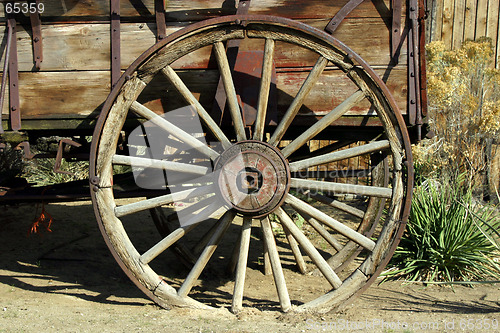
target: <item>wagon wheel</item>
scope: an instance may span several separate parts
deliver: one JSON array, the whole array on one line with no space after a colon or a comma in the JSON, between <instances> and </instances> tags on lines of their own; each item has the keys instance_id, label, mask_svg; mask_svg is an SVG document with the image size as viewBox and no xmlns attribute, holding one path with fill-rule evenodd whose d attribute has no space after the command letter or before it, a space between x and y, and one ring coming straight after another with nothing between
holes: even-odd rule
<instances>
[{"instance_id":1,"label":"wagon wheel","mask_svg":"<svg viewBox=\"0 0 500 333\"><path fill-rule=\"evenodd\" d=\"M125 73L106 101L95 130L91 156L92 199L101 231L116 260L131 279L151 298L161 306L188 306L210 309L211 298L204 291L231 296L217 302L232 302L232 311L242 310L244 296L252 299L254 306L267 306L259 303L260 294L253 294L253 281L245 278L260 260L262 247L251 236L253 230L260 227L266 255L269 261L280 305L283 311L328 310L346 303L373 282L390 258L402 233L409 209L410 189L412 185L411 155L406 127L392 97L383 83L360 57L333 37L301 23L281 18L262 16L230 16L195 24L173 34L144 53ZM211 104L201 103L175 69L177 60L192 57L208 47L212 50L226 94L234 132L221 129L207 111ZM277 48L295 47L314 53L317 59L275 128L265 125L273 59ZM256 120L250 131L245 126L223 43L231 40L254 41L261 43L264 56ZM133 165L141 171L148 169L187 176L180 182L161 182L167 191L164 195L123 204L114 199L112 188L114 164ZM355 89L305 130L295 131L297 113L327 68L342 73L342 80ZM301 158L300 148L313 138L324 138L332 133L331 126L351 109L359 105L371 110L382 129L371 136L364 135L368 130L359 127L355 134L359 137L357 146L348 146L349 142L340 139ZM121 132L130 132L126 124L138 118L145 120L148 126L156 127L165 138L161 150L181 152L171 159L146 154L142 156L124 156L117 153L117 141ZM163 114L155 113L151 95L158 78L166 80L192 110L188 117L200 117L203 130L191 132L183 127L186 121L175 122L169 111ZM166 206L184 201L190 204L177 210L179 224L159 241L149 234L142 238L137 235L146 228L140 214L150 209L164 210ZM367 172L370 181L364 185L331 181L336 162L361 157L372 160ZM203 274L222 259L236 271L234 283L225 281L214 287L209 274ZM179 271L174 258L168 265L167 249L177 244L179 249L189 248L185 256L197 255L196 262L188 272ZM292 259L306 282L292 290L286 282L297 278L295 270L287 267ZM337 200L340 194L355 196L358 206ZM158 139L145 138L144 145L147 151ZM207 144L204 139L214 136L218 142ZM312 297L307 289L319 285ZM213 257L215 249L226 252ZM339 212L349 215L349 219L340 218Z\"/></svg>"}]
</instances>

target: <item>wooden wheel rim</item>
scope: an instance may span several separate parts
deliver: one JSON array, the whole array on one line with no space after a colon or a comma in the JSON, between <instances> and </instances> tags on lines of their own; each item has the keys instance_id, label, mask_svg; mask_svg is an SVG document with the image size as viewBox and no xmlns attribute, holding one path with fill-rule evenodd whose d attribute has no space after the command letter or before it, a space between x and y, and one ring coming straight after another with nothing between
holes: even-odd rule
<instances>
[{"instance_id":1,"label":"wooden wheel rim","mask_svg":"<svg viewBox=\"0 0 500 333\"><path fill-rule=\"evenodd\" d=\"M300 37L298 43L307 40L313 43L301 46L311 48L327 61L334 63L346 72L354 83L359 86L364 98L369 98L378 108L378 115L386 130L388 145L394 162L392 188L384 193L391 200L385 225L376 243L362 238L370 253L365 261L346 280L337 282L334 274L328 279L335 289L294 309L298 311L314 309L329 309L342 303L373 281L394 251L408 215L411 192L407 190L412 186L411 152L408 137L402 117L388 89L368 65L352 51L333 37L304 24L281 18L261 16L231 16L199 23L173 34L144 53L125 72L105 103L97 124L91 150L90 176L92 188L92 200L101 231L116 260L131 279L151 298L160 305L166 307L173 305L210 308L170 286L145 263L130 240L116 212L116 206L112 191L112 161L119 133L116 129L123 125L129 109L152 77L178 58L193 50L185 48L192 37L202 33L210 37L196 48L234 38L242 38L246 35L261 38L287 39L291 35ZM289 224L285 211L278 207L276 214L286 229L295 236L300 238L293 226ZM288 194L284 201L298 211L303 207L299 200ZM220 220L229 225L234 217L234 212L227 211ZM290 300L281 302L282 309L287 312L290 308ZM301 188L301 182L292 180L292 187ZM262 225L265 234L267 222L264 218ZM308 253L312 258L315 253Z\"/></svg>"}]
</instances>

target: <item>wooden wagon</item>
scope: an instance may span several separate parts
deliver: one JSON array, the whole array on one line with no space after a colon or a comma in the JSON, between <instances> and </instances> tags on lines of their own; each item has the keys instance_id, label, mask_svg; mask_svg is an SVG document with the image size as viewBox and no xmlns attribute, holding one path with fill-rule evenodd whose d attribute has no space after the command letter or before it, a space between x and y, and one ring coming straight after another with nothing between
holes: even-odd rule
<instances>
[{"instance_id":1,"label":"wooden wagon","mask_svg":"<svg viewBox=\"0 0 500 333\"><path fill-rule=\"evenodd\" d=\"M60 146L73 145L89 155L89 190L102 234L115 258L132 281L160 306L187 306L210 309L214 295L220 295L236 313L248 299L256 307L275 306L266 296L254 295L255 281L245 288L245 273L263 263L264 273L273 275L282 311L328 310L346 304L377 278L396 248L408 218L413 180L411 142L420 140L426 104L423 47L423 4L415 0L343 0L331 1L261 0L221 1L139 0L30 0L26 1L2 1L4 75L2 83L2 144L25 148L26 154L37 139L57 135ZM132 184L143 190L139 199L123 202L116 198L119 189ZM287 282L299 275L306 281L302 290L287 290ZM219 277L220 264L227 268L229 279ZM7 187L0 202L11 197ZM315 293L310 293L307 285L314 286ZM159 231L149 232L149 224Z\"/></svg>"}]
</instances>

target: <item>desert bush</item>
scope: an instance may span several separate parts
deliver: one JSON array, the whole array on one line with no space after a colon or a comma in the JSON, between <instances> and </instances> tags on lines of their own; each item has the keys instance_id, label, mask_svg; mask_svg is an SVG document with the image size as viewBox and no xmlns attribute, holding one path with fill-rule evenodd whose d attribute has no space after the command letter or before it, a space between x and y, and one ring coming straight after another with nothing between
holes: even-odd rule
<instances>
[{"instance_id":1,"label":"desert bush","mask_svg":"<svg viewBox=\"0 0 500 333\"><path fill-rule=\"evenodd\" d=\"M415 189L408 226L392 259L391 264L392 268L383 274L387 278L402 278L412 281L465 281L491 279L500 280L500 266L493 260L499 256L499 248L498 244L500 225L500 216L495 207L483 205L475 200L470 189L465 193L461 192L463 186L444 186L436 181L427 181Z\"/></svg>"},{"instance_id":2,"label":"desert bush","mask_svg":"<svg viewBox=\"0 0 500 333\"><path fill-rule=\"evenodd\" d=\"M498 141L500 133L500 71L491 67L494 54L492 44L487 38L476 41L466 41L458 50L446 51L443 42L432 42L427 45L428 65L428 86L429 104L428 121L431 128L435 133L434 139L430 142L426 142L414 149L417 166L423 172L429 172L429 176L448 179L452 183L456 183L459 174L467 174L467 181L462 184L472 189L482 185L484 174L487 170L489 154L487 148L491 148L493 143Z\"/></svg>"}]
</instances>

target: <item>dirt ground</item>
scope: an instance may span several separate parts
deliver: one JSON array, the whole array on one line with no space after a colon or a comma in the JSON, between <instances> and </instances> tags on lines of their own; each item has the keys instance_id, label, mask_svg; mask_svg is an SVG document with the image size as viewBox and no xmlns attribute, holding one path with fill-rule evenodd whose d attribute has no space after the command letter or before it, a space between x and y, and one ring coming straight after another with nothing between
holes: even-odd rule
<instances>
[{"instance_id":1,"label":"dirt ground","mask_svg":"<svg viewBox=\"0 0 500 333\"><path fill-rule=\"evenodd\" d=\"M50 232L28 236L31 223L41 207L36 210L36 203L2 207L0 226L1 237L0 248L2 259L0 263L0 332L135 332L139 331L156 332L321 332L325 331L408 332L500 332L500 284L482 284L472 288L457 285L453 288L435 285L426 287L419 284L405 284L401 282L389 282L372 286L352 304L340 312L332 312L325 314L284 314L277 311L263 311L253 308L247 309L237 316L232 314L225 308L215 311L180 309L165 310L158 307L142 294L128 279L111 256L99 232L90 201L46 205L46 210L55 218ZM262 293L276 293L273 284L266 284L263 278ZM291 288L303 282L298 279L288 282Z\"/></svg>"}]
</instances>

